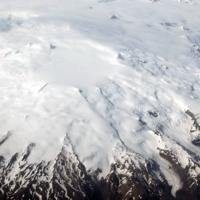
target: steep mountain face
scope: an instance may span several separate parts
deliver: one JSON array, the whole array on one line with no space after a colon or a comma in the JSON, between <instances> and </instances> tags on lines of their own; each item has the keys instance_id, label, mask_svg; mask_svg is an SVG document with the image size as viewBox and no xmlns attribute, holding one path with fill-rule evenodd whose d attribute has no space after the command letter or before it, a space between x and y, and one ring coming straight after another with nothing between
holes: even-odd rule
<instances>
[{"instance_id":1,"label":"steep mountain face","mask_svg":"<svg viewBox=\"0 0 200 200\"><path fill-rule=\"evenodd\" d=\"M117 145L113 153L114 153L114 160L110 167L108 174L104 177L98 177L102 170L98 169L92 172L86 170L86 168L81 162L78 157L74 152L73 147L68 137L66 137L64 146L54 162L41 162L37 164L30 164L26 162L26 153L20 157L18 154L14 154L7 166L3 162L3 158L1 158L1 187L0 196L2 200L7 199L19 200L34 199L54 200L55 199L140 199L199 199L199 185L200 187L199 177L193 178L189 173L190 166L184 169L180 165L172 153L167 151L162 150L159 155L170 162L175 172L179 175L182 182L182 188L177 191L176 198L171 194L171 188L160 169L159 165L153 160L146 160L136 153L127 152L122 145ZM17 164L19 169L17 171L16 169Z\"/></svg>"},{"instance_id":2,"label":"steep mountain face","mask_svg":"<svg viewBox=\"0 0 200 200\"><path fill-rule=\"evenodd\" d=\"M79 0L63 0L57 1L53 0L35 1L28 3L24 0L1 0L0 7L0 200L83 200L107 200L154 199L167 200L171 199L186 200L191 199L200 200L200 71L200 2L196 0Z\"/></svg>"}]
</instances>

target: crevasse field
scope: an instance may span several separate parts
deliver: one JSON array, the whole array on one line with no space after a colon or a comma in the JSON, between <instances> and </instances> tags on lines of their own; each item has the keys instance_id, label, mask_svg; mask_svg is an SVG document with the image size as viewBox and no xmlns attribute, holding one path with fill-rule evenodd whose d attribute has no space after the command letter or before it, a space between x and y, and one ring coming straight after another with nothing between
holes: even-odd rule
<instances>
[{"instance_id":1,"label":"crevasse field","mask_svg":"<svg viewBox=\"0 0 200 200\"><path fill-rule=\"evenodd\" d=\"M34 144L30 154L27 159L28 163L46 162L55 160L62 148L68 149L70 140L70 146L87 169L92 171L98 168L102 170L101 176L105 177L109 172L111 163L114 163L122 148L123 152L136 153L146 160L150 159L155 161L172 189L174 197L177 190L181 189L183 184L180 176L174 168L172 162L160 155L162 151L171 152L183 169L192 166L188 171L191 177L198 177L200 173L200 134L199 130L200 96L200 0L78 0L36 0L32 1L22 0L0 0L0 155L5 158L7 164L15 152L19 153L18 161L29 144ZM16 176L20 168L20 164L15 164L8 176L7 182Z\"/></svg>"}]
</instances>

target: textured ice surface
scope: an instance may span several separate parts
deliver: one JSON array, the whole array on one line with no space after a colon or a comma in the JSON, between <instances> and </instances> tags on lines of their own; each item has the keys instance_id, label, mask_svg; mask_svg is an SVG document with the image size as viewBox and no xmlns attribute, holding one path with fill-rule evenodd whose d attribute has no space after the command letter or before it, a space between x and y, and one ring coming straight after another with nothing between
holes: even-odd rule
<instances>
[{"instance_id":1,"label":"textured ice surface","mask_svg":"<svg viewBox=\"0 0 200 200\"><path fill-rule=\"evenodd\" d=\"M9 136L5 143L0 146L0 154L8 158L16 152L22 152L30 142L37 144L29 158L32 161L53 159L61 149L65 135L68 134L80 159L89 168L95 169L99 167L106 171L113 158L113 150L116 143L121 142L127 149L141 154L146 158L151 158L157 161L170 183L176 185L175 190L181 187L180 180L170 172L168 164L160 157L158 148L171 150L176 153L182 166L186 166L193 157L184 149L188 149L198 155L200 150L191 143L191 136L189 132L193 121L184 113L188 109L196 114L200 112L200 14L200 4L198 0L194 1L163 0L159 1L141 0L115 0L111 1L73 0L49 0L28 2L24 0L0 0L0 137L4 137L9 131Z\"/></svg>"}]
</instances>

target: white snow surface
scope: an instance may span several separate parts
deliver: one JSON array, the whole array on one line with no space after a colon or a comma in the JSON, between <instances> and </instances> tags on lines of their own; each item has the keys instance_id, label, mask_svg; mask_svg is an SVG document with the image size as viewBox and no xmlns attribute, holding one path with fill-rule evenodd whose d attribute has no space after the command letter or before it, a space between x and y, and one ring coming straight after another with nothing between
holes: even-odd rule
<instances>
[{"instance_id":1,"label":"white snow surface","mask_svg":"<svg viewBox=\"0 0 200 200\"><path fill-rule=\"evenodd\" d=\"M105 173L113 159L113 151L117 143L121 143L131 152L136 152L147 158L152 158L159 162L165 175L169 178L169 182L176 184L175 177L171 178L164 161L160 158L158 148L173 150L177 155L182 166L186 166L192 158L187 152L176 143L180 144L196 154L200 153L199 149L192 144L189 132L193 121L184 113L188 109L197 115L200 111L200 1L161 0L159 1L141 0L36 0L32 1L22 0L0 0L0 138L4 137L9 132L10 136L6 142L0 146L0 153L8 159L16 152L23 152L30 143L36 143L35 147L29 158L30 162L37 162L41 160L53 160L62 148L65 135L68 134L77 154L88 169L102 168ZM162 135L155 135L154 130L159 130ZM157 117L151 115L150 113L156 113Z\"/></svg>"}]
</instances>

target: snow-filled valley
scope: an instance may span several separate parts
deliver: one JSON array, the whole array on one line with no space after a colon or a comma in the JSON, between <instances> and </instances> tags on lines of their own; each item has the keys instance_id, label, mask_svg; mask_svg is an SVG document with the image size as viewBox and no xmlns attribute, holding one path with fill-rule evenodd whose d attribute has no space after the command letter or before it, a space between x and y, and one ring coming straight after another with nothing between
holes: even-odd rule
<instances>
[{"instance_id":1,"label":"snow-filled valley","mask_svg":"<svg viewBox=\"0 0 200 200\"><path fill-rule=\"evenodd\" d=\"M0 199L98 199L139 199L187 199L191 194L194 200L200 198L200 11L200 1L194 0L49 0L28 2L24 0L0 0L0 177ZM135 179L139 180L140 186L136 184ZM99 182L100 178L106 182Z\"/></svg>"}]
</instances>

